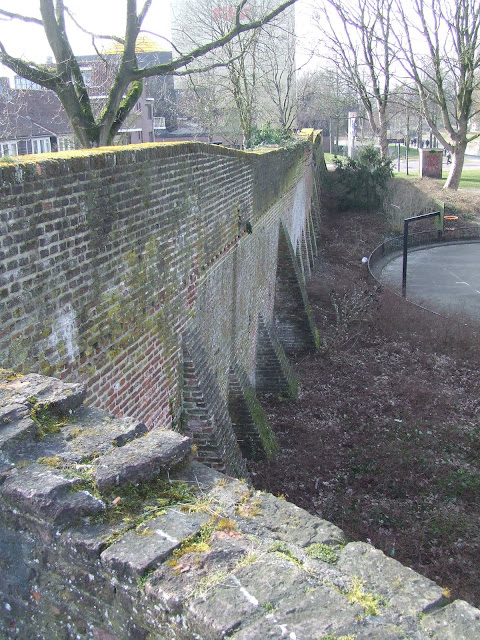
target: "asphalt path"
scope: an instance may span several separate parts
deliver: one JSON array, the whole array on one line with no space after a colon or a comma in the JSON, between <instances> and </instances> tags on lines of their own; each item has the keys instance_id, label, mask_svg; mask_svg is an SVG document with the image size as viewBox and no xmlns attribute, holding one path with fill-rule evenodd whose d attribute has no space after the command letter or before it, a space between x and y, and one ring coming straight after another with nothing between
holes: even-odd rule
<instances>
[{"instance_id":1,"label":"asphalt path","mask_svg":"<svg viewBox=\"0 0 480 640\"><path fill-rule=\"evenodd\" d=\"M447 315L461 313L480 320L480 243L463 243L449 244L409 251L407 263L407 280L406 297L413 302ZM378 280L401 293L403 257L399 256L392 259L382 270Z\"/></svg>"}]
</instances>

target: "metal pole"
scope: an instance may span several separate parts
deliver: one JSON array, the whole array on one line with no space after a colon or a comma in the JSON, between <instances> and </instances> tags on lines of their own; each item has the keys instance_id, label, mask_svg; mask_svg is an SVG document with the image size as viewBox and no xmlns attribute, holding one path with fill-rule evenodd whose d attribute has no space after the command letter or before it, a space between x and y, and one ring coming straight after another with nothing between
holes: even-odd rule
<instances>
[{"instance_id":1,"label":"metal pole","mask_svg":"<svg viewBox=\"0 0 480 640\"><path fill-rule=\"evenodd\" d=\"M407 253L408 243L408 228L409 220L405 218L404 222L403 245L403 259L402 282L402 296L406 298L407 267L407 259L408 251Z\"/></svg>"},{"instance_id":2,"label":"metal pole","mask_svg":"<svg viewBox=\"0 0 480 640\"><path fill-rule=\"evenodd\" d=\"M437 211L405 219L404 220L403 247L403 258L402 281L402 296L406 298L407 267L408 231L410 222L417 221L428 218L439 216L441 215L439 211Z\"/></svg>"},{"instance_id":3,"label":"metal pole","mask_svg":"<svg viewBox=\"0 0 480 640\"><path fill-rule=\"evenodd\" d=\"M409 130L409 113L407 109L407 127L406 148L406 172L408 176L409 174L409 147L410 143Z\"/></svg>"}]
</instances>

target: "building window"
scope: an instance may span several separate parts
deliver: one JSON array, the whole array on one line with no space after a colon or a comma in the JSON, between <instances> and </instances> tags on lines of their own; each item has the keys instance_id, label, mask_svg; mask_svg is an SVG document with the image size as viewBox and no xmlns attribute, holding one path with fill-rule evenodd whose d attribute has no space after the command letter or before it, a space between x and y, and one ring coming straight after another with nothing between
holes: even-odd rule
<instances>
[{"instance_id":1,"label":"building window","mask_svg":"<svg viewBox=\"0 0 480 640\"><path fill-rule=\"evenodd\" d=\"M153 142L154 140L153 132L149 131L149 142Z\"/></svg>"},{"instance_id":2,"label":"building window","mask_svg":"<svg viewBox=\"0 0 480 640\"><path fill-rule=\"evenodd\" d=\"M135 105L135 111L137 112L141 111L141 106L140 102L137 102Z\"/></svg>"},{"instance_id":3,"label":"building window","mask_svg":"<svg viewBox=\"0 0 480 640\"><path fill-rule=\"evenodd\" d=\"M91 87L93 86L92 79L92 68L90 67L80 67L84 82L86 87Z\"/></svg>"},{"instance_id":4,"label":"building window","mask_svg":"<svg viewBox=\"0 0 480 640\"><path fill-rule=\"evenodd\" d=\"M9 142L3 142L0 146L0 153L1 157L10 156L14 156L18 155L18 148L17 143L12 141L7 141Z\"/></svg>"},{"instance_id":5,"label":"building window","mask_svg":"<svg viewBox=\"0 0 480 640\"><path fill-rule=\"evenodd\" d=\"M147 107L147 116L149 120L152 120L153 118L153 112L152 105L148 104Z\"/></svg>"},{"instance_id":6,"label":"building window","mask_svg":"<svg viewBox=\"0 0 480 640\"><path fill-rule=\"evenodd\" d=\"M46 153L51 151L51 146L49 138L41 138L39 139L34 139L32 142L32 153L35 154Z\"/></svg>"},{"instance_id":7,"label":"building window","mask_svg":"<svg viewBox=\"0 0 480 640\"><path fill-rule=\"evenodd\" d=\"M154 120L154 129L165 129L166 127L165 117L155 117Z\"/></svg>"}]
</instances>

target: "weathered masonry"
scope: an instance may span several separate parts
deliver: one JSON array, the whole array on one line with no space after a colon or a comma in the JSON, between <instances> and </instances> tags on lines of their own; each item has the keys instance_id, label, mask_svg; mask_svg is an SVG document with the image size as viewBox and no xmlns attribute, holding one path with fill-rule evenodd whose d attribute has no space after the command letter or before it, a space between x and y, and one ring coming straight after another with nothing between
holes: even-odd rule
<instances>
[{"instance_id":1,"label":"weathered masonry","mask_svg":"<svg viewBox=\"0 0 480 640\"><path fill-rule=\"evenodd\" d=\"M480 640L480 611L462 601L450 602L442 588L366 544L346 541L341 529L273 496L254 491L243 481L221 474L244 475L246 457L265 454L275 444L255 393L294 394L296 388L285 355L316 347L317 337L304 287L316 253L318 170L321 164L320 139L312 136L291 148L252 155L196 143L80 152L45 161L0 165L1 205L0 332L0 638L22 640L256 640L354 639L359 640Z\"/></svg>"},{"instance_id":2,"label":"weathered masonry","mask_svg":"<svg viewBox=\"0 0 480 640\"><path fill-rule=\"evenodd\" d=\"M314 226L319 221L315 198L321 155L321 137L311 132L291 148L251 154L195 142L120 148L56 155L54 159L4 164L0 168L1 208L0 327L0 365L18 372L36 372L86 384L88 404L102 408L119 417L130 415L148 426L179 429L196 441L199 459L234 475L245 476L243 456L260 455L274 444L256 398L256 392L294 393L295 385L284 354L315 347L316 335L304 287L316 253Z\"/></svg>"},{"instance_id":3,"label":"weathered masonry","mask_svg":"<svg viewBox=\"0 0 480 640\"><path fill-rule=\"evenodd\" d=\"M82 406L84 387L35 374L21 376L0 372L0 444L3 461L0 465L0 638L21 640L259 640L267 637L273 640L480 640L480 611L463 601L451 602L442 588L365 543L346 541L340 529L279 498L253 490L246 484L190 459L191 441L172 430L148 429L132 418L113 418L98 409Z\"/></svg>"}]
</instances>

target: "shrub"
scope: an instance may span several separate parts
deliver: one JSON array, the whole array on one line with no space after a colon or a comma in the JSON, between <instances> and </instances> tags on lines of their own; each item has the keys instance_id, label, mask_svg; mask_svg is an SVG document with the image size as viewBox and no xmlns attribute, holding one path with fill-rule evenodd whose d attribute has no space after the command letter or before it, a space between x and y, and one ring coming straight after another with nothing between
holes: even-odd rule
<instances>
[{"instance_id":1,"label":"shrub","mask_svg":"<svg viewBox=\"0 0 480 640\"><path fill-rule=\"evenodd\" d=\"M365 210L369 212L380 210L384 197L384 193L393 175L391 160L387 158L382 158L378 150L372 146L368 146L361 149L354 158L343 160L334 158L335 170L333 176L333 185L338 206L340 210Z\"/></svg>"},{"instance_id":2,"label":"shrub","mask_svg":"<svg viewBox=\"0 0 480 640\"><path fill-rule=\"evenodd\" d=\"M259 128L254 126L248 146L252 147L264 144L284 144L292 139L292 132L282 128L278 128L272 127L271 123L267 122Z\"/></svg>"}]
</instances>

